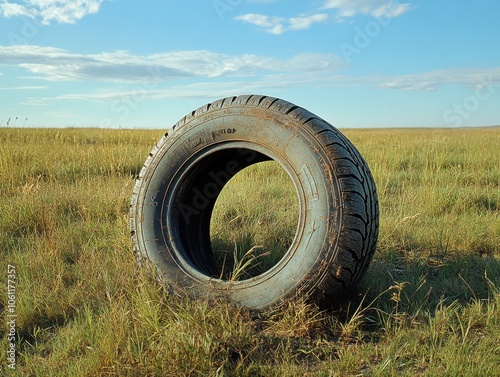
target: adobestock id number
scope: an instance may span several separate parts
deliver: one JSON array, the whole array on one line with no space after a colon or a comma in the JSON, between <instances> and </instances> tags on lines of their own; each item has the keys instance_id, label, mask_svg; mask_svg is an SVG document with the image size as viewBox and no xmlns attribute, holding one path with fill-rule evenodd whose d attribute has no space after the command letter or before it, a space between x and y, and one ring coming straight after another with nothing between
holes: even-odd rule
<instances>
[{"instance_id":1,"label":"adobestock id number","mask_svg":"<svg viewBox=\"0 0 500 377\"><path fill-rule=\"evenodd\" d=\"M8 299L8 312L11 314L15 314L16 298L16 289L17 277L16 270L15 266L9 264L8 266L7 275L7 287L8 293L7 291Z\"/></svg>"}]
</instances>

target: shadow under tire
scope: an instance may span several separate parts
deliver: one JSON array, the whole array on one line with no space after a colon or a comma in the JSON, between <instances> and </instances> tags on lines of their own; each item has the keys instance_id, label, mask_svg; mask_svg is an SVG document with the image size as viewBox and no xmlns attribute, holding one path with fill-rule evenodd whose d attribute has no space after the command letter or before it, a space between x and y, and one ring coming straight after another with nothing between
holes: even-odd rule
<instances>
[{"instance_id":1,"label":"shadow under tire","mask_svg":"<svg viewBox=\"0 0 500 377\"><path fill-rule=\"evenodd\" d=\"M164 136L151 151L137 179L131 200L130 225L133 246L139 262L147 261L155 266L161 280L174 290L182 291L195 298L212 299L224 298L236 304L259 310L265 309L302 294L321 304L333 303L358 282L366 270L376 249L379 217L378 201L374 182L366 162L348 139L329 123L304 109L280 99L255 94L217 100L194 111L179 121L170 133ZM288 250L274 266L262 274L241 281L233 281L222 279L212 251L210 236L210 221L217 198L225 184L239 171L255 163L274 160L287 172L296 189L299 211L296 234Z\"/></svg>"}]
</instances>

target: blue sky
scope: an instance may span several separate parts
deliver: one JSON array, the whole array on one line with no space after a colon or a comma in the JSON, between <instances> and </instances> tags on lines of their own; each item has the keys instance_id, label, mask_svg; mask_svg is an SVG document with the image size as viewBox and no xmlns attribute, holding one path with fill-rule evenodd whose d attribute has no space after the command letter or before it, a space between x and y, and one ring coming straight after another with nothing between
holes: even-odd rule
<instances>
[{"instance_id":1,"label":"blue sky","mask_svg":"<svg viewBox=\"0 0 500 377\"><path fill-rule=\"evenodd\" d=\"M227 96L242 94L264 94L282 98L308 109L340 128L369 127L460 127L500 125L500 2L496 0L469 1L313 0L190 0L177 1L134 0L0 0L0 126L150 128L168 129L185 114L206 103Z\"/></svg>"}]
</instances>

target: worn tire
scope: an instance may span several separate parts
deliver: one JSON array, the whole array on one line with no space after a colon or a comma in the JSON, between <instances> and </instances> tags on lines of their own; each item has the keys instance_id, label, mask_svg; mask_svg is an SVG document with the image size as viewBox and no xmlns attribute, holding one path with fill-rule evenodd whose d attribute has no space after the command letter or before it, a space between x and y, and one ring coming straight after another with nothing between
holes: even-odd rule
<instances>
[{"instance_id":1,"label":"worn tire","mask_svg":"<svg viewBox=\"0 0 500 377\"><path fill-rule=\"evenodd\" d=\"M264 96L247 95L222 99L202 107L183 118L153 148L138 177L131 200L130 225L134 250L139 260L152 262L156 267L160 278L171 288L186 292L190 296L210 299L223 297L234 303L256 309L264 309L302 293L318 302L332 302L359 281L366 270L375 251L378 234L378 201L374 181L366 163L351 142L330 124L304 109L283 100ZM221 280L214 262L209 233L210 220L217 196L230 178L245 167L266 160L274 160L288 173L296 188L299 206L299 218L296 236L286 254L274 267L262 274L243 281Z\"/></svg>"}]
</instances>

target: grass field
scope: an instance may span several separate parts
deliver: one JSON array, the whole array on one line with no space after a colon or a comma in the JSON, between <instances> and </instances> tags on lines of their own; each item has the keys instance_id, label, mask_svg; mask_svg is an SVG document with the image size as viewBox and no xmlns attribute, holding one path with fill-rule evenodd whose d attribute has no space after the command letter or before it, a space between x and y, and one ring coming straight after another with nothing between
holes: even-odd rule
<instances>
[{"instance_id":1,"label":"grass field","mask_svg":"<svg viewBox=\"0 0 500 377\"><path fill-rule=\"evenodd\" d=\"M128 231L128 208L134 180L153 145L161 137L162 131L78 129L0 129L0 227L1 279L0 375L11 376L403 376L500 376L500 128L456 130L420 129L394 130L344 130L367 160L378 187L381 217L379 247L366 276L351 297L336 310L324 312L300 299L275 310L258 314L220 302L190 301L162 290L150 270L138 268L133 255ZM232 200L218 202L212 226L213 246L227 252L256 248L285 250L294 230L294 193L272 163L244 171L223 193ZM8 367L11 327L15 330L16 370ZM9 279L14 282L9 293L16 299L14 308L7 292Z\"/></svg>"}]
</instances>

